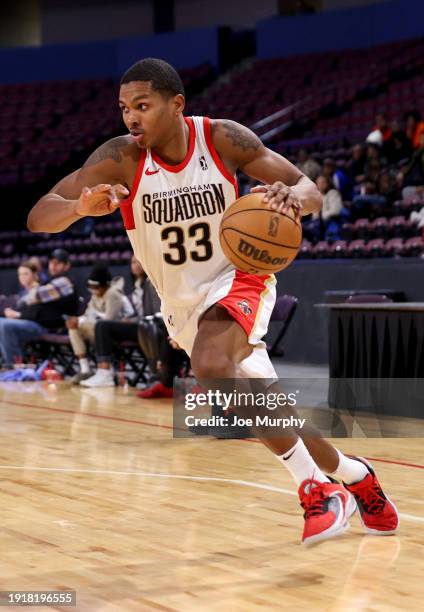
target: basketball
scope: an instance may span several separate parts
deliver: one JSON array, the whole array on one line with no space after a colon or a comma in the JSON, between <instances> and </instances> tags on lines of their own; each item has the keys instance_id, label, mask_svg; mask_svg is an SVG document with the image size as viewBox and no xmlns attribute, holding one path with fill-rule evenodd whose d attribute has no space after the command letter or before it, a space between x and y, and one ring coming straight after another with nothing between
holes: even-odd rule
<instances>
[{"instance_id":1,"label":"basketball","mask_svg":"<svg viewBox=\"0 0 424 612\"><path fill-rule=\"evenodd\" d=\"M237 269L250 274L259 275L277 272L287 267L296 257L302 241L302 231L300 226L295 220L294 214L291 210L288 214L266 208L262 202L264 193L251 193L236 200L227 210L223 216L220 227L220 243L225 255Z\"/></svg>"}]
</instances>

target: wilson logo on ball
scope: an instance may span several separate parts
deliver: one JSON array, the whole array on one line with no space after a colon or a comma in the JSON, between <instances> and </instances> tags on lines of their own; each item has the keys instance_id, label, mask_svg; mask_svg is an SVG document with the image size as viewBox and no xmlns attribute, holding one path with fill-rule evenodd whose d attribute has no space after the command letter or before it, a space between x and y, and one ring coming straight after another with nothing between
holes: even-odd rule
<instances>
[{"instance_id":1,"label":"wilson logo on ball","mask_svg":"<svg viewBox=\"0 0 424 612\"><path fill-rule=\"evenodd\" d=\"M287 258L273 257L270 255L268 250L264 249L260 249L240 238L238 246L238 252L256 261L259 261L268 264L277 265L281 265L287 262Z\"/></svg>"}]
</instances>

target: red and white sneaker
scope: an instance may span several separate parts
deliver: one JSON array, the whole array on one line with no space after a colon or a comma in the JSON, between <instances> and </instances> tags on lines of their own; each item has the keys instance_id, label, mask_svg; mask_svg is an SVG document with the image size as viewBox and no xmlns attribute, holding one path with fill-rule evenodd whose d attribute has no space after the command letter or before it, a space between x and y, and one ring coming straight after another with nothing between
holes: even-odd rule
<instances>
[{"instance_id":1,"label":"red and white sneaker","mask_svg":"<svg viewBox=\"0 0 424 612\"><path fill-rule=\"evenodd\" d=\"M350 457L361 462L367 467L369 473L364 479L357 483L351 484L347 484L343 483L345 488L354 496L357 503L361 521L364 528L368 533L376 535L391 535L395 533L399 526L399 517L397 509L391 500L385 495L372 467L364 458L358 457Z\"/></svg>"},{"instance_id":2,"label":"red and white sneaker","mask_svg":"<svg viewBox=\"0 0 424 612\"><path fill-rule=\"evenodd\" d=\"M162 383L158 381L151 386L136 393L138 398L145 399L168 398L173 398L173 387L167 387Z\"/></svg>"},{"instance_id":3,"label":"red and white sneaker","mask_svg":"<svg viewBox=\"0 0 424 612\"><path fill-rule=\"evenodd\" d=\"M299 488L299 495L304 512L305 521L302 542L306 547L324 540L344 533L349 527L348 519L356 511L356 503L354 497L342 485L331 482L324 483L311 479L303 481Z\"/></svg>"}]
</instances>

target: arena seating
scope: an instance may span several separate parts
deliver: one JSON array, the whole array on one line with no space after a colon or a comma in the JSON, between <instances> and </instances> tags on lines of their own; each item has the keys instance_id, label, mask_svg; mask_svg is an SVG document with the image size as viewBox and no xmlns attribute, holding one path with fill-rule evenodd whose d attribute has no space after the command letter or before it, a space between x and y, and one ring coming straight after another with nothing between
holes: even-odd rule
<instances>
[{"instance_id":1,"label":"arena seating","mask_svg":"<svg viewBox=\"0 0 424 612\"><path fill-rule=\"evenodd\" d=\"M308 146L318 163L331 156L341 167L350 159L352 143L363 140L372 128L376 112L385 111L390 119L401 119L404 111L423 104L421 71L424 63L424 40L393 43L369 49L325 53L267 60L251 60L218 79L206 89L213 76L212 68L204 66L182 72L182 76L188 90L195 94L203 87L203 93L190 97L187 112L234 119L251 126L275 149L294 161L299 148ZM40 184L52 170L60 176L63 169L77 158L85 158L99 142L122 132L122 123L116 101L117 85L107 79L0 87L0 101L4 120L0 128L0 188L18 184L30 188ZM417 198L413 200L400 200L371 212L356 211L355 218L343 224L340 233L333 241L303 242L299 257L308 259L424 256L422 230L408 220L411 212L421 210L424 202ZM92 228L75 226L63 235L35 235L25 230L0 232L0 268L16 267L23 256L38 255L44 261L51 250L60 246L71 252L73 266L90 265L97 260L106 260L112 264L125 264L130 260L131 250L118 213L112 218L95 222Z\"/></svg>"},{"instance_id":2,"label":"arena seating","mask_svg":"<svg viewBox=\"0 0 424 612\"><path fill-rule=\"evenodd\" d=\"M193 99L188 108L189 112L217 117L225 117L256 127L257 133L263 137L272 130L277 130L271 141L275 143L277 150L286 153L312 144L322 151L332 146L331 153L348 154L342 145L346 138L359 139L366 136L377 112L382 111L398 116L400 108L406 110L416 105L417 99L422 106L422 80L420 72L424 64L424 41L420 39L393 43L363 50L340 51L265 60L254 60L248 66L238 70L223 82L219 80L207 90L207 95ZM303 122L302 138L290 140L281 140L279 129L283 124L298 121ZM280 111L284 106L288 110L285 114L265 124L261 123L262 119ZM333 151L341 143L341 151ZM312 119L314 124L307 125Z\"/></svg>"},{"instance_id":3,"label":"arena seating","mask_svg":"<svg viewBox=\"0 0 424 612\"><path fill-rule=\"evenodd\" d=\"M0 86L0 107L2 111L2 121L0 125L0 188L18 184L29 185L41 180L49 170L60 167L67 163L73 155L92 150L94 145L122 132L123 126L117 101L117 84L108 79L91 79L85 80ZM205 64L194 68L181 71L181 75L188 92L195 93L209 82L213 75L212 69Z\"/></svg>"}]
</instances>

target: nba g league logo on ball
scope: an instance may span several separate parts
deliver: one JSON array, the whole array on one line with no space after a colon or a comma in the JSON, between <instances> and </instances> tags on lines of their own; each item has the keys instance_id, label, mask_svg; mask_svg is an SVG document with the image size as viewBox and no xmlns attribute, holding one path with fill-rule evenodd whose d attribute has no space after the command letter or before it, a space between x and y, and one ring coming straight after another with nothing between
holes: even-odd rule
<instances>
[{"instance_id":1,"label":"nba g league logo on ball","mask_svg":"<svg viewBox=\"0 0 424 612\"><path fill-rule=\"evenodd\" d=\"M275 215L270 218L269 226L268 231L268 236L272 237L276 237L277 236L280 218L278 215Z\"/></svg>"}]
</instances>

